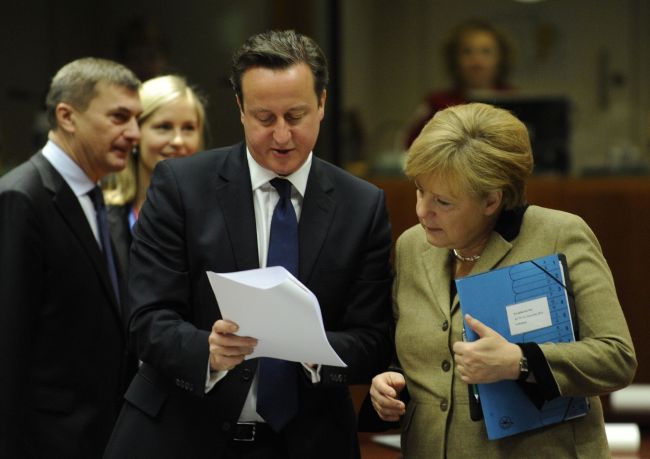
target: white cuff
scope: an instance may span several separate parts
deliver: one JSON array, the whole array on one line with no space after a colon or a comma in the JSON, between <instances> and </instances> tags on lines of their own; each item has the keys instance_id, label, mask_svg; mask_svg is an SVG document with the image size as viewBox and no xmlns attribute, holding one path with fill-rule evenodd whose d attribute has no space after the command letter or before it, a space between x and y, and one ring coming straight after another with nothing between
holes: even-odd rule
<instances>
[{"instance_id":1,"label":"white cuff","mask_svg":"<svg viewBox=\"0 0 650 459\"><path fill-rule=\"evenodd\" d=\"M315 369L308 366L307 364L303 363L303 367L309 374L312 383L315 384L319 383L321 380L320 373L321 365L317 365Z\"/></svg>"},{"instance_id":2,"label":"white cuff","mask_svg":"<svg viewBox=\"0 0 650 459\"><path fill-rule=\"evenodd\" d=\"M228 371L211 371L209 361L208 362L207 369L207 373L205 387L204 392L207 393L222 379L228 374Z\"/></svg>"}]
</instances>

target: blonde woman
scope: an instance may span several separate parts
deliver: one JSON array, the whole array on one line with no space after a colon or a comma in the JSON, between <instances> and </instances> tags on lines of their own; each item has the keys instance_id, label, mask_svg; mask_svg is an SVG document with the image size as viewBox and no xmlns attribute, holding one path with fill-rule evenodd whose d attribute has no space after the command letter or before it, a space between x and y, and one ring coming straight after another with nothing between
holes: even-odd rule
<instances>
[{"instance_id":1,"label":"blonde woman","mask_svg":"<svg viewBox=\"0 0 650 459\"><path fill-rule=\"evenodd\" d=\"M629 331L615 291L613 280L595 235L581 218L573 214L526 204L526 183L534 165L527 128L509 112L482 103L453 106L437 113L410 147L404 172L416 184L418 224L401 235L396 244L394 296L395 338L397 355L402 371L389 371L374 377L370 392L373 406L383 421L402 421L402 451L405 458L571 458L609 458L600 396L630 384L638 366ZM573 286L580 341L568 343L527 343L519 348L477 320L466 316L467 323L481 338L471 343L461 341L463 325L454 279L558 252L565 253ZM546 401L561 396L588 396L592 407L586 416L497 440L488 440L484 422L470 420L471 397L467 384L486 384L503 380L518 380L530 396ZM398 396L407 389L411 399L407 404Z\"/></svg>"},{"instance_id":2,"label":"blonde woman","mask_svg":"<svg viewBox=\"0 0 650 459\"><path fill-rule=\"evenodd\" d=\"M122 273L126 273L128 253L132 238L132 229L138 217L139 211L145 199L154 168L159 161L193 154L203 148L204 140L205 112L204 104L194 90L189 86L184 78L176 75L167 75L151 79L142 84L140 95L143 111L138 120L141 133L140 141L134 151L125 170L106 179L105 188L105 199L108 205L108 216L119 262Z\"/></svg>"}]
</instances>

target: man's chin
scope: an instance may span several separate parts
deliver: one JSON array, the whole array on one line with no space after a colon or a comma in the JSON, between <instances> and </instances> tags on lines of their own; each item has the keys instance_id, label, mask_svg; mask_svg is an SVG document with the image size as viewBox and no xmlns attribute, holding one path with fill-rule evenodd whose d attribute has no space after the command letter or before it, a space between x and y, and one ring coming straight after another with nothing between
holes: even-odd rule
<instances>
[{"instance_id":1,"label":"man's chin","mask_svg":"<svg viewBox=\"0 0 650 459\"><path fill-rule=\"evenodd\" d=\"M122 170L127 166L128 162L128 157L125 153L125 155L115 155L110 159L112 159L109 165L110 172L118 172Z\"/></svg>"}]
</instances>

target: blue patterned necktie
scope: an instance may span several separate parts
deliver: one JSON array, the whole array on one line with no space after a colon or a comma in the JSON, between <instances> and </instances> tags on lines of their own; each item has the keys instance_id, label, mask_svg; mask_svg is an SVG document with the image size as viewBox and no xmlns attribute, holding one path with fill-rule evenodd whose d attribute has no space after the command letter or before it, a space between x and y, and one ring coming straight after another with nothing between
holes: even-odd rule
<instances>
[{"instance_id":1,"label":"blue patterned necktie","mask_svg":"<svg viewBox=\"0 0 650 459\"><path fill-rule=\"evenodd\" d=\"M117 272L111 244L108 221L106 208L104 202L103 195L100 187L97 186L88 193L95 207L98 230L107 268L111 281L116 300L119 305L120 299Z\"/></svg>"},{"instance_id":2,"label":"blue patterned necktie","mask_svg":"<svg viewBox=\"0 0 650 459\"><path fill-rule=\"evenodd\" d=\"M296 363L272 358L260 358L259 369L259 380L257 396L257 411L266 421L274 431L278 432L297 414L297 373L298 367ZM291 183L285 179L275 178L269 182L277 191L280 197L272 216L267 262L267 266L282 266L297 277L298 273L298 225L295 211L291 202Z\"/></svg>"}]
</instances>

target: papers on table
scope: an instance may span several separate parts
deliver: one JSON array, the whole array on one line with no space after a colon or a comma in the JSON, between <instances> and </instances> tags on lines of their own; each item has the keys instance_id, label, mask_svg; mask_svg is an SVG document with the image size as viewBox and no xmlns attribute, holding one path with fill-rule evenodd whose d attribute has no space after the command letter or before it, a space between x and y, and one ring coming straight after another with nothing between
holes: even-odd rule
<instances>
[{"instance_id":1,"label":"papers on table","mask_svg":"<svg viewBox=\"0 0 650 459\"><path fill-rule=\"evenodd\" d=\"M304 363L311 363L345 367L346 365L336 353L327 340L318 301L313 293L283 267L270 267L230 273L221 273L207 272L208 278L218 303L223 318L239 324L238 335L254 337L259 341L253 353L246 358L269 357Z\"/></svg>"}]
</instances>

